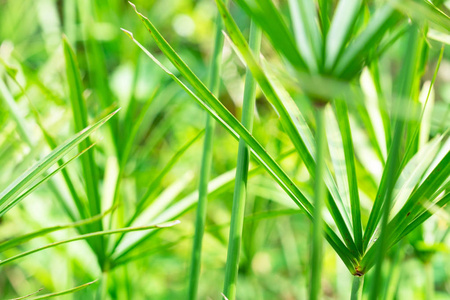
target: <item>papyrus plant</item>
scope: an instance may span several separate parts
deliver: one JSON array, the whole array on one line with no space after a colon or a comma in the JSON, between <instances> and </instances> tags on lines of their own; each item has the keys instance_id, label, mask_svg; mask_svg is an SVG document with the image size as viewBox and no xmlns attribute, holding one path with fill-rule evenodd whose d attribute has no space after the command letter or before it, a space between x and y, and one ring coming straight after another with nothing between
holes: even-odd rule
<instances>
[{"instance_id":1,"label":"papyrus plant","mask_svg":"<svg viewBox=\"0 0 450 300\"><path fill-rule=\"evenodd\" d=\"M267 99L276 111L283 129L315 182L315 196L308 200L302 191L258 141L223 105L220 101L192 71L147 18L136 11L158 46L180 73L180 78L169 71L126 30L135 43L235 138L245 141L255 159L314 223L311 287L310 299L320 298L321 252L321 239L322 233L354 276L352 298L361 298L363 276L375 265L370 299L378 297L384 253L449 201L450 144L446 132L440 130L432 139L425 129L430 121L424 114L430 93L425 90L425 98L420 100L421 79L428 64L429 43L428 30L450 30L449 18L429 1L393 1L383 2L343 0L335 2L306 0L275 3L270 0L239 0L235 1L262 30L270 45L283 60L285 66L279 67L255 57L242 33L222 0L216 0L231 45L247 66ZM385 91L378 66L380 58L398 39L404 43L402 64L392 91ZM315 130L282 84L294 86L309 98L316 113ZM379 177L374 175L355 136L354 130L365 130L375 160L381 165L382 171ZM362 190L359 184L362 173L371 175L376 186L376 193ZM360 193L367 193L371 201L371 209L361 209ZM332 162L326 154L327 140ZM224 296L230 299L236 298L233 292ZM433 77L436 78L442 51ZM371 86L375 93L367 93ZM375 122L375 113L381 122Z\"/></svg>"}]
</instances>

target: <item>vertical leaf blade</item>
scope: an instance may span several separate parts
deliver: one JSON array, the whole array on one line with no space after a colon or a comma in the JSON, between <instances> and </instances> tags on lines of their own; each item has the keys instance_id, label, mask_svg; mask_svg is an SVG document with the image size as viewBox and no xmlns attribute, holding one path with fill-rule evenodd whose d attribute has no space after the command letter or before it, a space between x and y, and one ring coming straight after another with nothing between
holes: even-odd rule
<instances>
[{"instance_id":1,"label":"vertical leaf blade","mask_svg":"<svg viewBox=\"0 0 450 300\"><path fill-rule=\"evenodd\" d=\"M64 54L66 62L66 71L69 87L70 99L74 120L76 130L80 130L85 127L88 122L88 114L86 104L83 95L83 88L78 65L75 54L66 37L64 37L63 40ZM99 178L97 167L94 157L94 151L90 151L80 158L85 182L86 193L88 198L90 217L101 214L101 201L98 188ZM104 244L103 237L101 236L95 239L96 250L100 264L102 264L104 253ZM103 227L101 220L98 221L89 225L94 231L101 231ZM90 142L89 138L80 143L80 151L89 146Z\"/></svg>"}]
</instances>

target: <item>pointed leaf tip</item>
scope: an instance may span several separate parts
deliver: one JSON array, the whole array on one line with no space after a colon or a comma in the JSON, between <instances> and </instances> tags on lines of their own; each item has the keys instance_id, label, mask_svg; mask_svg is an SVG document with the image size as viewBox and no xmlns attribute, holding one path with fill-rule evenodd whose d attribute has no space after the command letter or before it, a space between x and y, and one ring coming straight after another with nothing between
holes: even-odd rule
<instances>
[{"instance_id":1,"label":"pointed leaf tip","mask_svg":"<svg viewBox=\"0 0 450 300\"><path fill-rule=\"evenodd\" d=\"M182 223L179 220L175 220L170 222L164 223L163 223L155 225L155 227L160 228L164 228L171 227L173 226Z\"/></svg>"},{"instance_id":2,"label":"pointed leaf tip","mask_svg":"<svg viewBox=\"0 0 450 300\"><path fill-rule=\"evenodd\" d=\"M146 17L138 11L136 5L134 4L130 1L128 1L131 6L132 6L136 13L136 15L137 13L142 20L142 18L148 20L148 18Z\"/></svg>"},{"instance_id":3,"label":"pointed leaf tip","mask_svg":"<svg viewBox=\"0 0 450 300\"><path fill-rule=\"evenodd\" d=\"M108 116L104 118L108 120L122 109L121 108L121 107L119 107L107 115Z\"/></svg>"},{"instance_id":4,"label":"pointed leaf tip","mask_svg":"<svg viewBox=\"0 0 450 300\"><path fill-rule=\"evenodd\" d=\"M119 28L132 39L134 40L134 38L133 33L123 28Z\"/></svg>"},{"instance_id":5,"label":"pointed leaf tip","mask_svg":"<svg viewBox=\"0 0 450 300\"><path fill-rule=\"evenodd\" d=\"M127 2L133 7L133 8L137 13L136 5L130 1Z\"/></svg>"}]
</instances>

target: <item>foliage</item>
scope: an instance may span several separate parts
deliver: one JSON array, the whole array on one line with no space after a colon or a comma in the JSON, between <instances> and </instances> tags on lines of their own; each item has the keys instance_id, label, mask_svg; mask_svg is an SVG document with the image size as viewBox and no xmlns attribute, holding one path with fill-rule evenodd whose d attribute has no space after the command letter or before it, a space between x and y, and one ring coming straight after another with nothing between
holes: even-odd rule
<instances>
[{"instance_id":1,"label":"foliage","mask_svg":"<svg viewBox=\"0 0 450 300\"><path fill-rule=\"evenodd\" d=\"M72 297L76 299L130 299L219 298L221 290L227 299L349 299L444 299L448 291L448 212L450 168L448 50L450 25L448 2L415 0L371 1L350 0L330 1L265 0L203 1L138 1L130 6L123 1L28 0L0 2L0 159L2 163L0 210L2 221L0 297Z\"/></svg>"}]
</instances>

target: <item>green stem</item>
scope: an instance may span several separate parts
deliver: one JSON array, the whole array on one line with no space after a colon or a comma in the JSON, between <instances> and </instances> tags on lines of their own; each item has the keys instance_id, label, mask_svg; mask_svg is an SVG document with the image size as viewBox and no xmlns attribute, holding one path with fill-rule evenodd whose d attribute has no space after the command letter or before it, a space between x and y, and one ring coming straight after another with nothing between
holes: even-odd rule
<instances>
[{"instance_id":1,"label":"green stem","mask_svg":"<svg viewBox=\"0 0 450 300\"><path fill-rule=\"evenodd\" d=\"M395 299L400 279L401 269L401 263L400 263L403 259L403 254L402 247L398 243L392 251L393 255L392 261L385 284L385 290L384 295L382 299L391 300Z\"/></svg>"},{"instance_id":2,"label":"green stem","mask_svg":"<svg viewBox=\"0 0 450 300\"><path fill-rule=\"evenodd\" d=\"M363 285L364 281L364 276L354 276L353 278L351 294L351 300L361 300L362 298Z\"/></svg>"},{"instance_id":3,"label":"green stem","mask_svg":"<svg viewBox=\"0 0 450 300\"><path fill-rule=\"evenodd\" d=\"M208 114L206 114L205 136L200 174L198 206L197 206L195 230L193 246L191 258L190 277L188 295L188 299L193 300L197 299L199 281L201 265L201 253L207 209L208 184L209 180L212 161L213 147L213 136L215 127L215 123L212 117ZM209 82L210 88L213 94L218 95L220 84L220 69L224 39L222 32L222 23L219 14L216 18L216 32L215 41L211 65Z\"/></svg>"},{"instance_id":4,"label":"green stem","mask_svg":"<svg viewBox=\"0 0 450 300\"><path fill-rule=\"evenodd\" d=\"M434 275L432 263L429 261L424 264L425 272L425 298L428 299L434 299Z\"/></svg>"},{"instance_id":5,"label":"green stem","mask_svg":"<svg viewBox=\"0 0 450 300\"><path fill-rule=\"evenodd\" d=\"M214 120L209 116L206 117L205 135L202 160L201 164L199 189L199 197L197 207L195 229L194 239L191 260L189 295L189 299L193 300L197 299L198 287L201 265L201 254L207 208L207 196L208 192L207 190L212 160L213 135L215 126Z\"/></svg>"},{"instance_id":6,"label":"green stem","mask_svg":"<svg viewBox=\"0 0 450 300\"><path fill-rule=\"evenodd\" d=\"M105 300L108 299L108 279L109 275L108 271L104 271L102 274L101 282L98 289L99 296L98 294L97 299L101 300Z\"/></svg>"},{"instance_id":7,"label":"green stem","mask_svg":"<svg viewBox=\"0 0 450 300\"><path fill-rule=\"evenodd\" d=\"M225 275L224 294L229 300L234 300L236 296L237 281L239 266L240 246L241 246L245 207L247 188L247 181L250 156L249 148L244 140L240 138L239 142L237 164L233 202L229 238ZM249 69L247 69L245 84L242 117L242 123L250 132L252 131L255 102L256 86L256 82L253 78ZM253 52L257 55L259 54L261 41L261 32L252 21L250 31L250 46Z\"/></svg>"},{"instance_id":8,"label":"green stem","mask_svg":"<svg viewBox=\"0 0 450 300\"><path fill-rule=\"evenodd\" d=\"M323 222L321 213L325 196L325 188L323 179L325 164L325 156L324 158L326 144L325 143L325 109L323 104L318 104L316 115L317 130L316 135L316 168L314 205L313 218L313 230L311 266L311 286L309 299L313 300L320 299L322 262L323 232Z\"/></svg>"}]
</instances>

